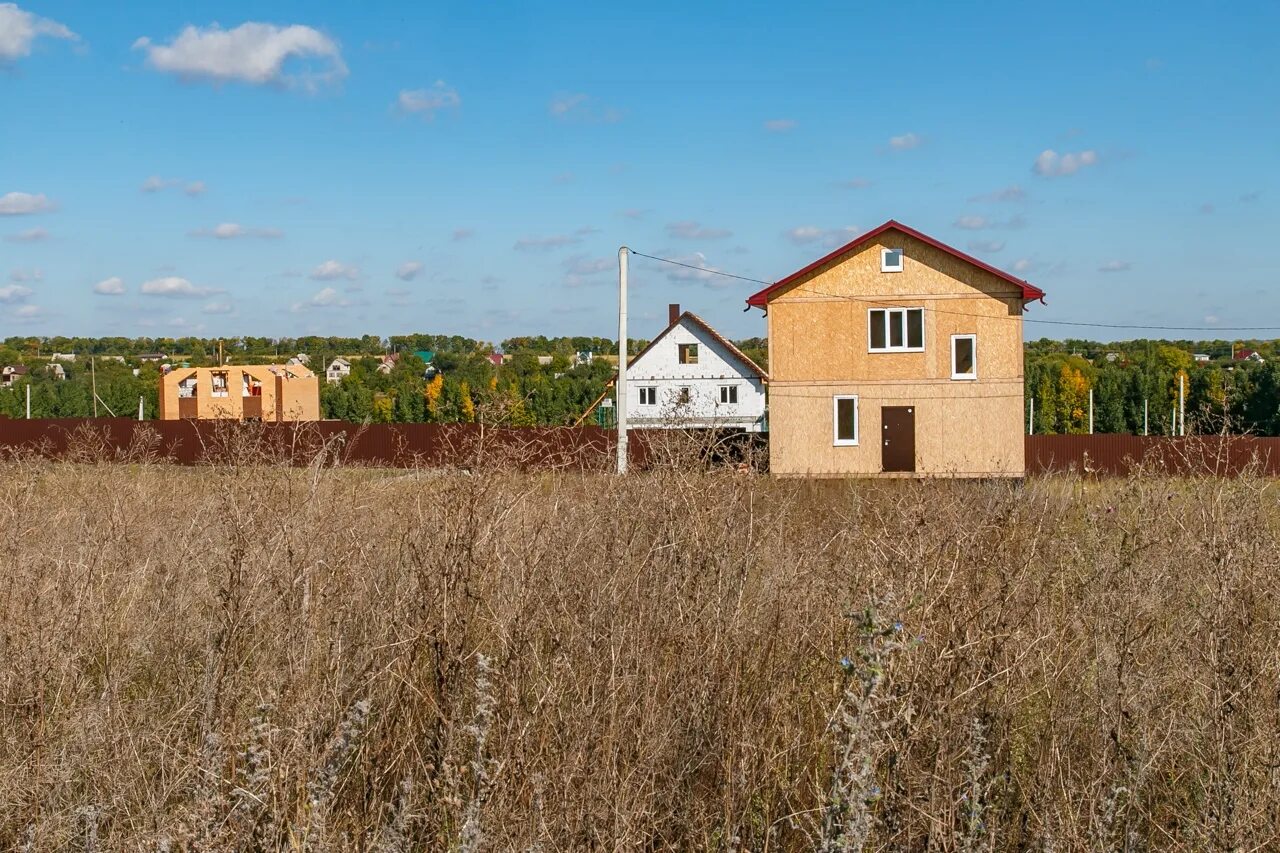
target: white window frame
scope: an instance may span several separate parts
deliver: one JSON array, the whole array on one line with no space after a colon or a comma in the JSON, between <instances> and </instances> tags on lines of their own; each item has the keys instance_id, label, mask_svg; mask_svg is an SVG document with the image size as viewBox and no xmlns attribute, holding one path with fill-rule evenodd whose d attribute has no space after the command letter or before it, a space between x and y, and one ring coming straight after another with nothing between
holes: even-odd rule
<instances>
[{"instance_id":1,"label":"white window frame","mask_svg":"<svg viewBox=\"0 0 1280 853\"><path fill-rule=\"evenodd\" d=\"M644 406L648 406L657 405L657 386L639 386L639 405Z\"/></svg>"},{"instance_id":2,"label":"white window frame","mask_svg":"<svg viewBox=\"0 0 1280 853\"><path fill-rule=\"evenodd\" d=\"M868 353L907 352L923 352L925 348L925 313L923 307L907 307L886 306L868 309L867 330L867 341ZM917 347L908 346L908 331L907 314L912 311L921 311L921 345ZM872 345L872 318L878 312L884 312L884 333L885 347L877 348ZM889 322L892 315L901 315L903 346L892 346Z\"/></svg>"},{"instance_id":3,"label":"white window frame","mask_svg":"<svg viewBox=\"0 0 1280 853\"><path fill-rule=\"evenodd\" d=\"M881 272L888 273L895 273L904 271L905 261L905 252L902 248L896 247L882 247L881 252ZM898 252L898 263L895 267L888 262L889 255L894 252Z\"/></svg>"},{"instance_id":4,"label":"white window frame","mask_svg":"<svg viewBox=\"0 0 1280 853\"><path fill-rule=\"evenodd\" d=\"M858 395L833 395L832 421L833 431L833 446L858 446L860 436L860 407ZM853 400L853 439L841 439L839 435L839 403L844 400Z\"/></svg>"},{"instance_id":5,"label":"white window frame","mask_svg":"<svg viewBox=\"0 0 1280 853\"><path fill-rule=\"evenodd\" d=\"M957 380L972 381L977 379L977 353L976 334L951 334L951 380ZM971 342L972 352L972 372L962 374L957 372L956 357L956 341L966 339Z\"/></svg>"},{"instance_id":6,"label":"white window frame","mask_svg":"<svg viewBox=\"0 0 1280 853\"><path fill-rule=\"evenodd\" d=\"M736 384L728 384L724 385L720 385L720 405L738 405L738 396L737 391L738 387ZM732 397L734 399L726 399Z\"/></svg>"}]
</instances>

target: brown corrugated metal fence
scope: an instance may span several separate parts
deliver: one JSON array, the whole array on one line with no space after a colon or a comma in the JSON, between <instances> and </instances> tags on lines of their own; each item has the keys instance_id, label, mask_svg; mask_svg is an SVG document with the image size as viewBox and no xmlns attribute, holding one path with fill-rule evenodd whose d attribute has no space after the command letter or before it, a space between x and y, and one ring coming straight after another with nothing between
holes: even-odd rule
<instances>
[{"instance_id":1,"label":"brown corrugated metal fence","mask_svg":"<svg viewBox=\"0 0 1280 853\"><path fill-rule=\"evenodd\" d=\"M1105 475L1126 475L1140 469L1166 473L1235 476L1247 470L1270 476L1280 475L1280 438L1241 436L1193 436L1183 437L1095 434L1091 435L1032 435L1025 438L1027 473L1031 475L1067 471Z\"/></svg>"},{"instance_id":2,"label":"brown corrugated metal fence","mask_svg":"<svg viewBox=\"0 0 1280 853\"><path fill-rule=\"evenodd\" d=\"M275 424L184 420L170 421L141 421L103 418L85 419L0 420L0 452L6 456L26 454L93 461L116 459L154 459L186 464L206 464L244 459L308 464L322 453L335 463L385 467L505 465L511 467L566 468L609 470L614 463L615 435L601 428L496 428L473 424L356 424L335 421ZM632 460L643 463L643 442L632 443Z\"/></svg>"},{"instance_id":3,"label":"brown corrugated metal fence","mask_svg":"<svg viewBox=\"0 0 1280 853\"><path fill-rule=\"evenodd\" d=\"M137 421L123 418L14 420L0 418L0 456L36 455L89 461L155 459L184 464L204 464L238 460L275 460L307 465L323 453L332 463L384 467L500 465L521 468L565 468L608 471L614 466L615 433L598 427L498 428L472 424L353 424L336 420L298 424L245 424L211 421ZM1140 469L1166 473L1234 476L1247 470L1270 476L1280 475L1280 439L1239 436L1147 437L1124 435L1038 435L1025 437L1026 471L1031 475L1070 471L1102 475L1125 475ZM649 454L643 432L637 432L630 444L632 465L643 466Z\"/></svg>"}]
</instances>

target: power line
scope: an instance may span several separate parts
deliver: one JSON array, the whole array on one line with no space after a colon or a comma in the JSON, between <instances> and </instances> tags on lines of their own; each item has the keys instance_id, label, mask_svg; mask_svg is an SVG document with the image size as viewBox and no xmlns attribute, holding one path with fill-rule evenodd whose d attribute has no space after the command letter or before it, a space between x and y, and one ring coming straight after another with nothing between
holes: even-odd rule
<instances>
[{"instance_id":1,"label":"power line","mask_svg":"<svg viewBox=\"0 0 1280 853\"><path fill-rule=\"evenodd\" d=\"M1124 324L1044 319L1021 317L1006 317L955 311L935 307L928 309L934 312L987 320L1004 319L1014 320L1019 319L1026 323L1049 325L1133 330L1200 332L1249 332L1280 331L1280 325L1270 326L1187 326L1140 324ZM714 268L698 266L629 249L632 254L665 263L715 275L770 286L776 283L725 272ZM810 288L803 288L808 292L819 296L863 302L868 304L900 307L897 303L849 295L828 293Z\"/></svg>"},{"instance_id":2,"label":"power line","mask_svg":"<svg viewBox=\"0 0 1280 853\"><path fill-rule=\"evenodd\" d=\"M629 250L631 254L698 271L769 286L774 283L766 281L724 272L713 268L698 266L640 252L633 250Z\"/></svg>"}]
</instances>

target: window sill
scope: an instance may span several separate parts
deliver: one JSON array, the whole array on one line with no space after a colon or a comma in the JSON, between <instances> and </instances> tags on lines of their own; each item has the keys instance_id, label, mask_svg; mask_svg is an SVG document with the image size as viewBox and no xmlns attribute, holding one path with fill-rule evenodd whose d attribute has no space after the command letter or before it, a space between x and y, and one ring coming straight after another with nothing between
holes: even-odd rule
<instances>
[{"instance_id":1,"label":"window sill","mask_svg":"<svg viewBox=\"0 0 1280 853\"><path fill-rule=\"evenodd\" d=\"M974 375L952 375L951 378L952 381L976 381L978 376Z\"/></svg>"},{"instance_id":2,"label":"window sill","mask_svg":"<svg viewBox=\"0 0 1280 853\"><path fill-rule=\"evenodd\" d=\"M847 441L842 441L838 440L833 442L833 447L846 447L859 446L859 442L857 440Z\"/></svg>"}]
</instances>

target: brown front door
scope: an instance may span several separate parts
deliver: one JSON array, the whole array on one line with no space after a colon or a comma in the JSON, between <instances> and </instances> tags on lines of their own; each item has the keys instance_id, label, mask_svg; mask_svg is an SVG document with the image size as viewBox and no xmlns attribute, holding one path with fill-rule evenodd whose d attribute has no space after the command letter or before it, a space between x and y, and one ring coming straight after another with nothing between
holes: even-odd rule
<instances>
[{"instance_id":1,"label":"brown front door","mask_svg":"<svg viewBox=\"0 0 1280 853\"><path fill-rule=\"evenodd\" d=\"M881 408L882 434L882 470L886 472L912 472L916 470L915 455L914 406L896 406Z\"/></svg>"}]
</instances>

